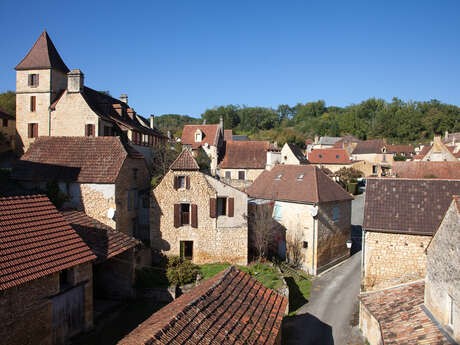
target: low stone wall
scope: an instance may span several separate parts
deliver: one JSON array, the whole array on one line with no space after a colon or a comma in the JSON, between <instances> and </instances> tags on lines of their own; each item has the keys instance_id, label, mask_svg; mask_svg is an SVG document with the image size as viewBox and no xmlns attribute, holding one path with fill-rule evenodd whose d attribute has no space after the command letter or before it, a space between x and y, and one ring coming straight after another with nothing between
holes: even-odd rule
<instances>
[{"instance_id":1,"label":"low stone wall","mask_svg":"<svg viewBox=\"0 0 460 345\"><path fill-rule=\"evenodd\" d=\"M361 330L363 334L366 338L370 345L382 345L383 342L380 330L380 326L378 322L372 315L364 305L364 304L360 302L360 316L359 325Z\"/></svg>"}]
</instances>

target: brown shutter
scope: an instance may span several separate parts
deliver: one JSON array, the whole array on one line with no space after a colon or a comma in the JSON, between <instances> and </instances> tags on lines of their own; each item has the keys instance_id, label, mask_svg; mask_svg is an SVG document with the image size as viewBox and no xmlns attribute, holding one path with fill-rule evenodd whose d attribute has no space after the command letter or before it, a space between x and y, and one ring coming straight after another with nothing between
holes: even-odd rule
<instances>
[{"instance_id":1,"label":"brown shutter","mask_svg":"<svg viewBox=\"0 0 460 345\"><path fill-rule=\"evenodd\" d=\"M173 187L176 191L178 188L178 180L177 176L173 176L174 181L173 182Z\"/></svg>"},{"instance_id":2,"label":"brown shutter","mask_svg":"<svg viewBox=\"0 0 460 345\"><path fill-rule=\"evenodd\" d=\"M180 204L174 204L174 227L177 228L181 226L180 217Z\"/></svg>"},{"instance_id":3,"label":"brown shutter","mask_svg":"<svg viewBox=\"0 0 460 345\"><path fill-rule=\"evenodd\" d=\"M36 86L40 85L39 84L39 74L36 74Z\"/></svg>"},{"instance_id":4,"label":"brown shutter","mask_svg":"<svg viewBox=\"0 0 460 345\"><path fill-rule=\"evenodd\" d=\"M191 225L193 228L197 228L197 206L196 204L192 204L191 207Z\"/></svg>"},{"instance_id":5,"label":"brown shutter","mask_svg":"<svg viewBox=\"0 0 460 345\"><path fill-rule=\"evenodd\" d=\"M29 74L28 77L28 86L31 86L32 84L32 74Z\"/></svg>"},{"instance_id":6,"label":"brown shutter","mask_svg":"<svg viewBox=\"0 0 460 345\"><path fill-rule=\"evenodd\" d=\"M89 136L89 125L87 125L89 124L85 125L85 136Z\"/></svg>"},{"instance_id":7,"label":"brown shutter","mask_svg":"<svg viewBox=\"0 0 460 345\"><path fill-rule=\"evenodd\" d=\"M186 176L186 189L190 189L190 176Z\"/></svg>"},{"instance_id":8,"label":"brown shutter","mask_svg":"<svg viewBox=\"0 0 460 345\"><path fill-rule=\"evenodd\" d=\"M234 215L234 198L228 198L228 217L233 217Z\"/></svg>"},{"instance_id":9,"label":"brown shutter","mask_svg":"<svg viewBox=\"0 0 460 345\"><path fill-rule=\"evenodd\" d=\"M28 126L28 138L32 138L33 136L33 131L32 124L29 123Z\"/></svg>"},{"instance_id":10,"label":"brown shutter","mask_svg":"<svg viewBox=\"0 0 460 345\"><path fill-rule=\"evenodd\" d=\"M33 124L33 137L36 137L34 138L38 137L38 124L36 123L37 124Z\"/></svg>"},{"instance_id":11,"label":"brown shutter","mask_svg":"<svg viewBox=\"0 0 460 345\"><path fill-rule=\"evenodd\" d=\"M216 207L217 199L215 198L210 198L210 217L212 218L216 218Z\"/></svg>"}]
</instances>

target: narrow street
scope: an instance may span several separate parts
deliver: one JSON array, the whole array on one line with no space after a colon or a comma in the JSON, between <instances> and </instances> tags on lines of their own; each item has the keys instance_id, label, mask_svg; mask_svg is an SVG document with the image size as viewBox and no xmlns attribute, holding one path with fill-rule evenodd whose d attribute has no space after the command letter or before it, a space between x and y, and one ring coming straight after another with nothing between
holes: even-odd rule
<instances>
[{"instance_id":1,"label":"narrow street","mask_svg":"<svg viewBox=\"0 0 460 345\"><path fill-rule=\"evenodd\" d=\"M357 251L354 255L334 268L313 279L310 301L298 310L297 315L286 319L283 325L283 344L290 345L348 345L352 332L352 322L357 306L357 298L360 288L360 276L361 252ZM352 222L353 228L352 235L354 244L359 241L363 216L364 195L360 195L352 203Z\"/></svg>"}]
</instances>

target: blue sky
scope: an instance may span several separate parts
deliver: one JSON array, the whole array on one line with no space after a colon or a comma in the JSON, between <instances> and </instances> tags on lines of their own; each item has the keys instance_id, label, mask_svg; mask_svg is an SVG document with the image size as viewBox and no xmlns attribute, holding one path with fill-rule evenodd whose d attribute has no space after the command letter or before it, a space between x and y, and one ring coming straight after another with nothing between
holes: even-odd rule
<instances>
[{"instance_id":1,"label":"blue sky","mask_svg":"<svg viewBox=\"0 0 460 345\"><path fill-rule=\"evenodd\" d=\"M130 104L141 115L174 113L198 116L208 108L228 104L273 106L324 99L327 105L345 106L372 97L390 99L395 96L408 100L429 100L434 98L460 106L460 1L261 1L173 1L20 1L0 0L0 17L4 34L0 44L0 92L15 89L15 65L22 59L45 27L69 69L78 68L84 72L86 85L98 90L109 90L114 97L127 92Z\"/></svg>"}]
</instances>

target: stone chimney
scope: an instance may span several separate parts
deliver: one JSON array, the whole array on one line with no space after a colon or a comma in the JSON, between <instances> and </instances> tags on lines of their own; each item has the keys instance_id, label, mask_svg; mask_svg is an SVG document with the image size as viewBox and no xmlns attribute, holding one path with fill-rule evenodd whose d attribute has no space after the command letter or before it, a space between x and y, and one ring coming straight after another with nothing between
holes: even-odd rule
<instances>
[{"instance_id":1,"label":"stone chimney","mask_svg":"<svg viewBox=\"0 0 460 345\"><path fill-rule=\"evenodd\" d=\"M222 116L221 115L219 123L219 127L223 130L224 130L224 121Z\"/></svg>"},{"instance_id":2,"label":"stone chimney","mask_svg":"<svg viewBox=\"0 0 460 345\"><path fill-rule=\"evenodd\" d=\"M314 143L317 144L318 144L319 140L319 138L316 134L314 138Z\"/></svg>"},{"instance_id":3,"label":"stone chimney","mask_svg":"<svg viewBox=\"0 0 460 345\"><path fill-rule=\"evenodd\" d=\"M66 75L68 76L67 91L70 93L79 93L83 90L84 86L84 74L78 69L73 69Z\"/></svg>"},{"instance_id":4,"label":"stone chimney","mask_svg":"<svg viewBox=\"0 0 460 345\"><path fill-rule=\"evenodd\" d=\"M126 103L124 104L128 104L128 96L127 94L123 94L121 95L120 95L119 99L120 101Z\"/></svg>"},{"instance_id":5,"label":"stone chimney","mask_svg":"<svg viewBox=\"0 0 460 345\"><path fill-rule=\"evenodd\" d=\"M203 119L203 125L206 125L207 120L205 119Z\"/></svg>"},{"instance_id":6,"label":"stone chimney","mask_svg":"<svg viewBox=\"0 0 460 345\"><path fill-rule=\"evenodd\" d=\"M151 114L150 117L150 128L153 129L154 127L154 114Z\"/></svg>"},{"instance_id":7,"label":"stone chimney","mask_svg":"<svg viewBox=\"0 0 460 345\"><path fill-rule=\"evenodd\" d=\"M448 136L449 134L447 130L445 132L445 140L449 139L448 138Z\"/></svg>"}]
</instances>

